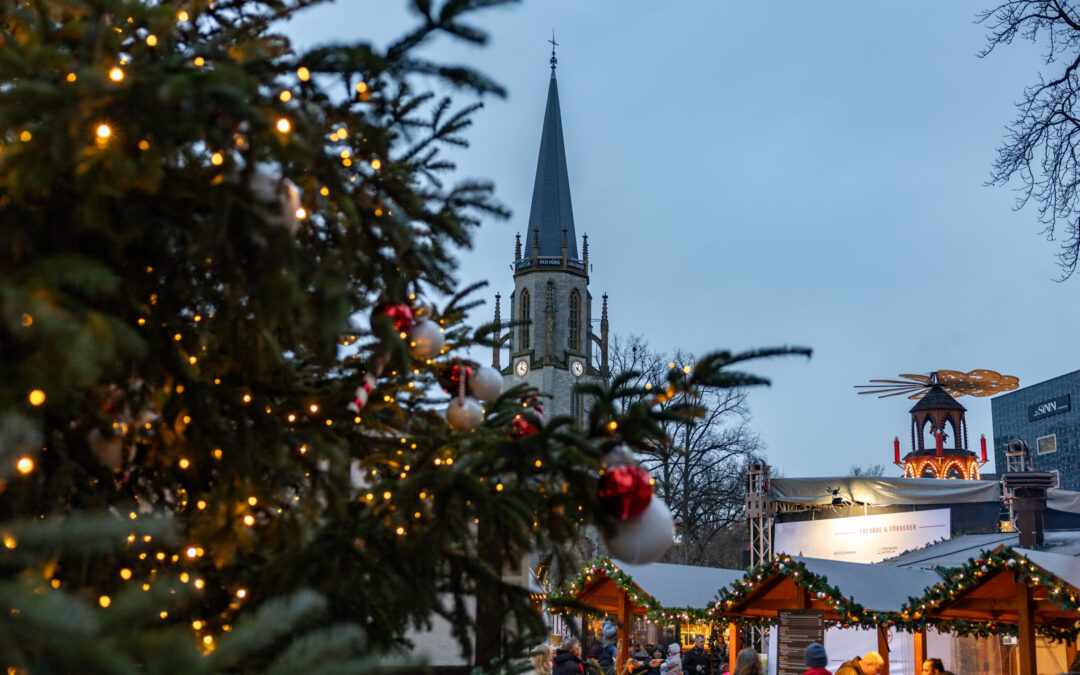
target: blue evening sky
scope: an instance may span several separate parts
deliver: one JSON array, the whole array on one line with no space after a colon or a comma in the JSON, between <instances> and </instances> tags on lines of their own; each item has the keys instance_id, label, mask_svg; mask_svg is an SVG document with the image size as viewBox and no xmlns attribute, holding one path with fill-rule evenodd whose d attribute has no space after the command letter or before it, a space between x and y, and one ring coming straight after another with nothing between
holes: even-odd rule
<instances>
[{"instance_id":1,"label":"blue evening sky","mask_svg":"<svg viewBox=\"0 0 1080 675\"><path fill-rule=\"evenodd\" d=\"M987 368L1020 377L1022 387L1080 368L1078 348L1080 278L1057 284L1056 243L1044 240L1034 207L1013 211L1013 189L983 186L1019 95L1043 67L1039 49L1023 42L979 60L985 29L973 20L985 2L661 2L538 0L478 14L474 22L491 33L490 44L479 49L442 38L423 47L429 58L474 65L509 89L507 99L488 98L469 133L472 148L454 155L462 177L490 178L513 215L509 222L487 221L462 259L461 281L487 280L506 297L512 289L513 238L527 223L548 79L551 28L560 44L558 78L577 234L589 233L595 317L600 296L607 291L613 332L643 334L654 348L706 351L792 344L813 347L813 359L782 359L749 367L774 383L751 392L752 424L766 442L768 459L786 476L841 475L853 464L890 463L896 434L908 450L910 400L856 396L853 385L902 373ZM296 19L290 29L299 45L358 40L384 45L412 23L403 3L381 0L341 0ZM965 398L972 450L981 432L992 437L989 399Z\"/></svg>"}]
</instances>

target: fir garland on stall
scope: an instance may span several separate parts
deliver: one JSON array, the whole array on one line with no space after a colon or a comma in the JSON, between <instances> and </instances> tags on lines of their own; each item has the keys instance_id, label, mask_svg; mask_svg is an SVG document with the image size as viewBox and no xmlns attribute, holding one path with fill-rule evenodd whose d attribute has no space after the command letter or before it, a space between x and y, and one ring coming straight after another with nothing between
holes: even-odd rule
<instances>
[{"instance_id":1,"label":"fir garland on stall","mask_svg":"<svg viewBox=\"0 0 1080 675\"><path fill-rule=\"evenodd\" d=\"M679 621L695 623L726 623L725 619L716 619L710 616L707 610L687 607L677 608L665 607L649 594L642 590L634 581L632 577L624 572L608 558L602 557L590 561L577 576L561 589L553 592L548 597L548 611L552 613L572 613L600 617L605 617L607 613L597 610L593 610L576 602L577 596L596 580L606 577L625 593L633 605L645 608L647 620L664 624Z\"/></svg>"},{"instance_id":2,"label":"fir garland on stall","mask_svg":"<svg viewBox=\"0 0 1080 675\"><path fill-rule=\"evenodd\" d=\"M918 630L929 626L961 636L977 636L1016 635L1017 625L992 621L948 620L926 620L926 613L956 598L963 593L986 582L999 572L1011 572L1015 580L1023 582L1033 589L1046 589L1050 600L1064 609L1075 611L1080 610L1077 589L1008 546L995 551L983 551L978 558L971 559L964 565L953 568L937 568L944 581L928 588L922 598L909 598L896 619L897 626L909 630ZM1035 627L1038 634L1055 641L1074 641L1080 633L1080 626L1041 625Z\"/></svg>"},{"instance_id":3,"label":"fir garland on stall","mask_svg":"<svg viewBox=\"0 0 1080 675\"><path fill-rule=\"evenodd\" d=\"M796 584L807 589L813 599L829 604L840 620L825 620L828 626L852 627L868 629L891 624L892 614L868 611L858 603L845 596L838 588L829 584L827 577L810 572L804 564L787 554L780 554L771 561L763 563L748 571L743 579L736 581L729 587L720 589L717 600L705 611L710 617L719 618L723 613L750 596L756 587L776 575L788 577ZM743 625L765 627L777 624L777 619L768 617L739 617L738 622Z\"/></svg>"}]
</instances>

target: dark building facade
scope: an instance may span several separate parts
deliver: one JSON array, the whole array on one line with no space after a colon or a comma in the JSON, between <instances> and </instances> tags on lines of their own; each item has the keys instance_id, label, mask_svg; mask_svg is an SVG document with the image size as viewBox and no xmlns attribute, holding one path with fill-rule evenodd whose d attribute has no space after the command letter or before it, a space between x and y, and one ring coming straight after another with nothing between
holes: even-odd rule
<instances>
[{"instance_id":1,"label":"dark building facade","mask_svg":"<svg viewBox=\"0 0 1080 675\"><path fill-rule=\"evenodd\" d=\"M994 454L997 474L1005 473L1006 467L1006 451L1011 441L1020 440L1029 446L1032 463L1035 470L1053 472L1057 478L1057 487L1080 492L1080 376L1079 370L998 396L991 400L994 442Z\"/></svg>"}]
</instances>

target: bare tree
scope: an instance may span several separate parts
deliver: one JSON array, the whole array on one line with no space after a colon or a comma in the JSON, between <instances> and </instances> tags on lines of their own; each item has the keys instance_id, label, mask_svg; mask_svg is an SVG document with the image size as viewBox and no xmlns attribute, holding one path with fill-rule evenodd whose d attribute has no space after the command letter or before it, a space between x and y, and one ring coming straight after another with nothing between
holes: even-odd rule
<instances>
[{"instance_id":1,"label":"bare tree","mask_svg":"<svg viewBox=\"0 0 1080 675\"><path fill-rule=\"evenodd\" d=\"M864 466L858 465L852 465L849 469L849 475L853 477L880 477L885 475L885 466L879 463Z\"/></svg>"},{"instance_id":2,"label":"bare tree","mask_svg":"<svg viewBox=\"0 0 1080 675\"><path fill-rule=\"evenodd\" d=\"M637 458L653 475L658 493L672 509L680 544L668 555L670 561L686 564L721 564L741 566L741 542L745 544L743 512L746 488L746 464L761 453L762 443L750 427L746 389L736 388L711 391L692 401L683 400L677 395L661 404L673 408L691 403L699 410L700 414L666 422L665 439L652 445ZM630 372L638 373L631 385L663 385L671 368L694 368L694 358L680 351L665 355L650 349L643 337L615 336L610 352L612 372L616 374Z\"/></svg>"},{"instance_id":3,"label":"bare tree","mask_svg":"<svg viewBox=\"0 0 1080 675\"><path fill-rule=\"evenodd\" d=\"M987 44L979 56L986 56L999 46L1009 44L1017 37L1045 46L1044 60L1050 75L1039 73L1037 83L1026 88L1017 106L1018 114L1008 128L1005 144L999 148L990 183L1002 185L1017 177L1022 184L1017 201L1017 209L1034 199L1047 237L1062 242L1058 256L1064 279L1075 273L1080 253L1080 103L1080 10L1063 0L1011 0L981 13L978 20L988 27Z\"/></svg>"}]
</instances>

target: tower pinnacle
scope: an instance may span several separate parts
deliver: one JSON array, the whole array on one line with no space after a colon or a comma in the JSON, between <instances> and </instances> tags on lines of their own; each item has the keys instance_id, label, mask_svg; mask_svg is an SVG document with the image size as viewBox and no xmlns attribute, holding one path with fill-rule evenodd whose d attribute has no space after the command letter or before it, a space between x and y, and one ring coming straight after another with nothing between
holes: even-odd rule
<instances>
[{"instance_id":1,"label":"tower pinnacle","mask_svg":"<svg viewBox=\"0 0 1080 675\"><path fill-rule=\"evenodd\" d=\"M556 69L558 60L557 60L555 48L560 44L555 41L555 32L552 28L552 39L548 41L552 46L552 53L550 59L551 68L553 77Z\"/></svg>"}]
</instances>

